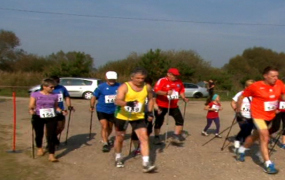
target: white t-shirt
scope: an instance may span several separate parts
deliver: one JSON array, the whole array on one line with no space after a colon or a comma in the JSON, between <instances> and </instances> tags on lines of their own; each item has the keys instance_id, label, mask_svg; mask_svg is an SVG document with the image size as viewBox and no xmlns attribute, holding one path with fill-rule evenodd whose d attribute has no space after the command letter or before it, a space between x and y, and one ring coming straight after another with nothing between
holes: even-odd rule
<instances>
[{"instance_id":1,"label":"white t-shirt","mask_svg":"<svg viewBox=\"0 0 285 180\"><path fill-rule=\"evenodd\" d=\"M248 98L247 97L243 98L243 100L241 109L241 113L243 117L247 118L251 118L250 106L250 102L251 100L252 102L252 97L249 97L250 101L249 102ZM242 95L243 91L241 91L237 93L232 99L233 99L236 103L240 95Z\"/></svg>"}]
</instances>

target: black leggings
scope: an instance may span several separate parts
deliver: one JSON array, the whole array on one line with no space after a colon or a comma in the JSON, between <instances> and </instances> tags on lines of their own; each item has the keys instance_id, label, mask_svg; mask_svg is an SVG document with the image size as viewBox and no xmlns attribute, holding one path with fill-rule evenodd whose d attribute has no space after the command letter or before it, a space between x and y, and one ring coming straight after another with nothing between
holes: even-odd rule
<instances>
[{"instance_id":1,"label":"black leggings","mask_svg":"<svg viewBox=\"0 0 285 180\"><path fill-rule=\"evenodd\" d=\"M272 121L272 124L270 130L269 128L269 133L272 134L276 132L280 129L280 124L282 119L282 130L284 130L285 126L285 112L279 112ZM283 131L282 135L285 135L285 132Z\"/></svg>"},{"instance_id":2,"label":"black leggings","mask_svg":"<svg viewBox=\"0 0 285 180\"><path fill-rule=\"evenodd\" d=\"M249 119L245 121L240 120L242 121L237 121L239 122L240 130L235 138L237 140L243 143L245 140L251 133L254 127L253 119Z\"/></svg>"},{"instance_id":3,"label":"black leggings","mask_svg":"<svg viewBox=\"0 0 285 180\"><path fill-rule=\"evenodd\" d=\"M55 150L55 144L57 141L57 122L57 118L41 118L37 115L33 115L32 118L32 122L33 128L35 132L35 139L37 148L41 148L42 146L43 139L44 133L44 125L46 125L47 142L48 146L48 151L50 154L54 154Z\"/></svg>"}]
</instances>

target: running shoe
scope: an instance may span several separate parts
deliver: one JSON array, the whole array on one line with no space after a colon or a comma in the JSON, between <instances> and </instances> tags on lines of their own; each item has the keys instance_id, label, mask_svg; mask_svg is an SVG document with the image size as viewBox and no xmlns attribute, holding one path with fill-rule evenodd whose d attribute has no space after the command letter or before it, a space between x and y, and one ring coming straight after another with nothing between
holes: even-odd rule
<instances>
[{"instance_id":1,"label":"running shoe","mask_svg":"<svg viewBox=\"0 0 285 180\"><path fill-rule=\"evenodd\" d=\"M219 138L222 138L222 136L217 133L216 132L215 137Z\"/></svg>"},{"instance_id":2,"label":"running shoe","mask_svg":"<svg viewBox=\"0 0 285 180\"><path fill-rule=\"evenodd\" d=\"M178 135L173 135L171 142L175 144L178 144L179 145L183 143L180 139Z\"/></svg>"},{"instance_id":3,"label":"running shoe","mask_svg":"<svg viewBox=\"0 0 285 180\"><path fill-rule=\"evenodd\" d=\"M203 131L200 133L205 136L208 136L209 134L207 132Z\"/></svg>"},{"instance_id":4,"label":"running shoe","mask_svg":"<svg viewBox=\"0 0 285 180\"><path fill-rule=\"evenodd\" d=\"M112 140L108 140L108 145L111 147L113 147L114 143Z\"/></svg>"},{"instance_id":5,"label":"running shoe","mask_svg":"<svg viewBox=\"0 0 285 180\"><path fill-rule=\"evenodd\" d=\"M268 164L270 165L268 166L265 165L264 167L264 171L269 174L277 174L278 172L278 171L275 167L274 163L270 163L272 164Z\"/></svg>"},{"instance_id":6,"label":"running shoe","mask_svg":"<svg viewBox=\"0 0 285 180\"><path fill-rule=\"evenodd\" d=\"M108 144L104 144L102 150L104 152L109 152L110 150L110 148Z\"/></svg>"},{"instance_id":7,"label":"running shoe","mask_svg":"<svg viewBox=\"0 0 285 180\"><path fill-rule=\"evenodd\" d=\"M123 168L124 167L124 163L121 158L117 159L115 162L115 166L118 168Z\"/></svg>"},{"instance_id":8,"label":"running shoe","mask_svg":"<svg viewBox=\"0 0 285 180\"><path fill-rule=\"evenodd\" d=\"M245 153L239 153L237 149L236 153L237 151L236 156L236 160L242 162L246 161L245 160Z\"/></svg>"},{"instance_id":9,"label":"running shoe","mask_svg":"<svg viewBox=\"0 0 285 180\"><path fill-rule=\"evenodd\" d=\"M154 144L156 145L160 145L161 143L161 141L159 137L155 137L154 140Z\"/></svg>"},{"instance_id":10,"label":"running shoe","mask_svg":"<svg viewBox=\"0 0 285 180\"><path fill-rule=\"evenodd\" d=\"M178 136L180 141L185 141L187 139L181 134L179 135Z\"/></svg>"},{"instance_id":11,"label":"running shoe","mask_svg":"<svg viewBox=\"0 0 285 180\"><path fill-rule=\"evenodd\" d=\"M146 166L143 166L143 172L145 173L149 173L155 171L157 169L155 165L152 165L149 163L148 162Z\"/></svg>"}]
</instances>

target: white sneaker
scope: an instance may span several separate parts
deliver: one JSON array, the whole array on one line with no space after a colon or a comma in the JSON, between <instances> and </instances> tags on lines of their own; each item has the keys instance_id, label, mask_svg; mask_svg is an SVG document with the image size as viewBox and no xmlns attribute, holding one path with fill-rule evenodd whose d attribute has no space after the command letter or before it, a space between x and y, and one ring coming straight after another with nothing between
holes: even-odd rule
<instances>
[{"instance_id":1,"label":"white sneaker","mask_svg":"<svg viewBox=\"0 0 285 180\"><path fill-rule=\"evenodd\" d=\"M215 137L219 138L222 138L222 136L217 133L216 132Z\"/></svg>"},{"instance_id":2,"label":"white sneaker","mask_svg":"<svg viewBox=\"0 0 285 180\"><path fill-rule=\"evenodd\" d=\"M202 131L201 134L205 136L208 136L208 133L204 131Z\"/></svg>"}]
</instances>

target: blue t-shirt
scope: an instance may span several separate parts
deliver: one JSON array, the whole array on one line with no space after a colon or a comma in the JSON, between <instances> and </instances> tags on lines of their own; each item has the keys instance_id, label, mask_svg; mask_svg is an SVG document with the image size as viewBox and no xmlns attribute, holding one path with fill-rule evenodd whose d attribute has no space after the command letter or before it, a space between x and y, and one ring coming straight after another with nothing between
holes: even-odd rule
<instances>
[{"instance_id":1,"label":"blue t-shirt","mask_svg":"<svg viewBox=\"0 0 285 180\"><path fill-rule=\"evenodd\" d=\"M95 90L93 94L96 97L97 101L96 110L99 112L101 112L109 114L113 114L115 111L116 106L114 103L115 98L117 93L117 90L120 85L120 83L115 83L115 84L111 86L109 85L105 82L105 83L100 84Z\"/></svg>"},{"instance_id":2,"label":"blue t-shirt","mask_svg":"<svg viewBox=\"0 0 285 180\"><path fill-rule=\"evenodd\" d=\"M58 105L63 111L64 109L64 101L66 97L70 97L69 93L65 87L61 85L57 85L53 91L54 94L58 94Z\"/></svg>"}]
</instances>

